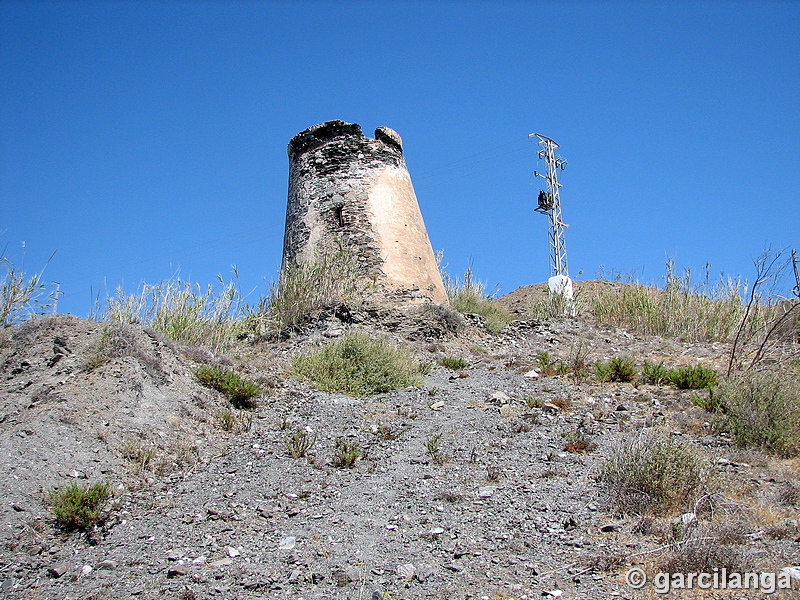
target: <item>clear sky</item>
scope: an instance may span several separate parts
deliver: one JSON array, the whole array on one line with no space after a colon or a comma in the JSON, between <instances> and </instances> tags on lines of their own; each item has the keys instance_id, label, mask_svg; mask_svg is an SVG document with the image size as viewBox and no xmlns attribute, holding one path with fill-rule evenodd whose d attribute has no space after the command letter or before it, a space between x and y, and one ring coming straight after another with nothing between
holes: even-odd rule
<instances>
[{"instance_id":1,"label":"clear sky","mask_svg":"<svg viewBox=\"0 0 800 600\"><path fill-rule=\"evenodd\" d=\"M179 275L205 285L238 266L243 289L256 301L280 267L287 192L289 138L307 127L333 118L361 124L367 136L381 124L398 130L434 250L443 249L451 274L461 273L471 260L478 277L502 293L548 278L547 218L533 211L540 183L533 131L554 138L568 164L560 180L571 275L578 279L595 278L599 270L633 272L643 281L659 281L668 255L681 267L751 277L752 259L766 247L800 247L800 1L411 2L123 1L0 1L0 249L17 262L34 272L57 250L44 275L65 292L58 310L86 316L95 294Z\"/></svg>"}]
</instances>

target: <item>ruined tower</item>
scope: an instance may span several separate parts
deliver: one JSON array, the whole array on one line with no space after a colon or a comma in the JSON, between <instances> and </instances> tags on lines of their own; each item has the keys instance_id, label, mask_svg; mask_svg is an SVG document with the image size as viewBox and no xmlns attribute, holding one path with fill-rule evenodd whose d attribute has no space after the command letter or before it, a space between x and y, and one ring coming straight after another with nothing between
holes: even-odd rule
<instances>
[{"instance_id":1,"label":"ruined tower","mask_svg":"<svg viewBox=\"0 0 800 600\"><path fill-rule=\"evenodd\" d=\"M395 303L431 301L438 304L447 304L447 297L403 155L401 137L394 131L385 127L377 127L374 139L365 137L359 125L336 120L312 126L293 137L288 146L290 167L288 200L283 255L284 267L315 259L316 254L340 244L347 248L359 277L376 282L380 299Z\"/></svg>"}]
</instances>

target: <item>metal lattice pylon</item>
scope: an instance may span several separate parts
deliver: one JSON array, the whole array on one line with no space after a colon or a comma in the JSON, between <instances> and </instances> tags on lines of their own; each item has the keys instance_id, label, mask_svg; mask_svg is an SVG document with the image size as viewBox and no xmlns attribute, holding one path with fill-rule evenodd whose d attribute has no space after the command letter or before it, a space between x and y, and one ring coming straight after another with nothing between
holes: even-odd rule
<instances>
[{"instance_id":1,"label":"metal lattice pylon","mask_svg":"<svg viewBox=\"0 0 800 600\"><path fill-rule=\"evenodd\" d=\"M558 171L565 168L567 161L554 153L559 145L549 137L532 132L529 137L537 137L542 148L538 152L538 157L544 161L547 173L543 174L534 171L535 175L544 179L547 184L547 190L539 193L536 211L548 216L550 225L548 233L550 252L550 266L551 276L560 276L569 277L569 272L564 231L568 226L562 220L562 211L559 191L561 186L557 178Z\"/></svg>"}]
</instances>

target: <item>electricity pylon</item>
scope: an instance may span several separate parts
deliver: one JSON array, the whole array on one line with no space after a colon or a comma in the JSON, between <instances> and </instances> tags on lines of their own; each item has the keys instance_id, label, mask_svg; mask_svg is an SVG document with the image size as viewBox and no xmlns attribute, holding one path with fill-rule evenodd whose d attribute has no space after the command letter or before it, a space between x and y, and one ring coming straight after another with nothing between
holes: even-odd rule
<instances>
[{"instance_id":1,"label":"electricity pylon","mask_svg":"<svg viewBox=\"0 0 800 600\"><path fill-rule=\"evenodd\" d=\"M548 236L550 249L550 271L551 275L548 281L551 293L559 294L571 302L572 298L572 282L569 276L567 253L565 239L565 230L568 226L563 222L560 195L560 189L561 185L558 181L558 171L565 168L567 161L560 156L556 156L555 151L560 146L549 137L532 132L529 137L538 137L541 148L538 152L538 158L544 161L547 173L543 174L534 171L535 176L541 177L547 182L547 191L539 191L537 211L548 216L549 220ZM568 311L573 312L573 307L569 307Z\"/></svg>"}]
</instances>

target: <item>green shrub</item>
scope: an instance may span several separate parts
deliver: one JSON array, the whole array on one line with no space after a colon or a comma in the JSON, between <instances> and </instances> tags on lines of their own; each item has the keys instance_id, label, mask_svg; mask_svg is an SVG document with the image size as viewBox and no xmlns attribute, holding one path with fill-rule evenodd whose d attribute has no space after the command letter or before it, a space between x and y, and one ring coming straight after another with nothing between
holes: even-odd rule
<instances>
[{"instance_id":1,"label":"green shrub","mask_svg":"<svg viewBox=\"0 0 800 600\"><path fill-rule=\"evenodd\" d=\"M292 375L311 383L321 390L344 393L356 397L364 397L406 387L422 385L424 380L420 372L422 367L409 350L397 347L385 339L374 339L363 333L350 333L313 352L298 354L293 358L290 371Z\"/></svg>"},{"instance_id":2,"label":"green shrub","mask_svg":"<svg viewBox=\"0 0 800 600\"><path fill-rule=\"evenodd\" d=\"M668 381L680 389L695 389L712 388L717 383L717 374L715 370L704 367L700 365L671 368L668 373Z\"/></svg>"},{"instance_id":3,"label":"green shrub","mask_svg":"<svg viewBox=\"0 0 800 600\"><path fill-rule=\"evenodd\" d=\"M613 357L609 362L599 362L595 364L595 374L600 381L608 381L627 382L631 381L635 378L637 371L633 360L627 357Z\"/></svg>"},{"instance_id":4,"label":"green shrub","mask_svg":"<svg viewBox=\"0 0 800 600\"><path fill-rule=\"evenodd\" d=\"M361 450L359 444L356 442L348 442L342 439L336 439L333 463L337 468L350 468L361 455Z\"/></svg>"},{"instance_id":5,"label":"green shrub","mask_svg":"<svg viewBox=\"0 0 800 600\"><path fill-rule=\"evenodd\" d=\"M711 388L707 396L704 396L696 392L692 395L691 400L693 404L709 412L719 412L724 411L724 408L718 397Z\"/></svg>"},{"instance_id":6,"label":"green shrub","mask_svg":"<svg viewBox=\"0 0 800 600\"><path fill-rule=\"evenodd\" d=\"M255 399L263 392L257 384L243 378L235 372L215 366L201 366L193 372L201 384L221 392L228 398L233 406L240 409L255 408L257 404Z\"/></svg>"},{"instance_id":7,"label":"green shrub","mask_svg":"<svg viewBox=\"0 0 800 600\"><path fill-rule=\"evenodd\" d=\"M528 318L538 321L577 315L579 304L579 294L575 293L572 298L570 298L561 293L548 292L547 296L535 299L528 308Z\"/></svg>"},{"instance_id":8,"label":"green shrub","mask_svg":"<svg viewBox=\"0 0 800 600\"><path fill-rule=\"evenodd\" d=\"M104 510L111 495L109 484L105 482L101 482L81 486L73 482L63 488L50 489L48 496L48 503L59 524L68 529L85 528L104 519L105 515Z\"/></svg>"},{"instance_id":9,"label":"green shrub","mask_svg":"<svg viewBox=\"0 0 800 600\"><path fill-rule=\"evenodd\" d=\"M663 385L669 381L669 369L665 366L663 361L656 363L645 360L642 367L642 378L648 383L656 385Z\"/></svg>"},{"instance_id":10,"label":"green shrub","mask_svg":"<svg viewBox=\"0 0 800 600\"><path fill-rule=\"evenodd\" d=\"M611 370L609 362L599 361L595 363L594 368L595 377L602 382L607 382L612 381L611 376Z\"/></svg>"},{"instance_id":11,"label":"green shrub","mask_svg":"<svg viewBox=\"0 0 800 600\"><path fill-rule=\"evenodd\" d=\"M554 360L548 352L544 351L537 353L536 362L538 370L544 375L551 375L555 374L555 369L553 368Z\"/></svg>"},{"instance_id":12,"label":"green shrub","mask_svg":"<svg viewBox=\"0 0 800 600\"><path fill-rule=\"evenodd\" d=\"M690 508L712 475L712 465L691 446L661 432L646 431L617 446L609 458L602 464L598 476L598 482L604 487L616 509L622 512L638 514L653 513L657 514Z\"/></svg>"},{"instance_id":13,"label":"green shrub","mask_svg":"<svg viewBox=\"0 0 800 600\"><path fill-rule=\"evenodd\" d=\"M583 339L579 339L572 347L568 359L567 371L571 374L575 381L584 381L589 374L589 368L587 360L590 350L590 346ZM562 374L562 367L560 364L557 369L558 374Z\"/></svg>"},{"instance_id":14,"label":"green shrub","mask_svg":"<svg viewBox=\"0 0 800 600\"><path fill-rule=\"evenodd\" d=\"M532 396L528 396L523 399L528 407L528 408L532 409L537 408L541 408L545 403L545 399Z\"/></svg>"},{"instance_id":15,"label":"green shrub","mask_svg":"<svg viewBox=\"0 0 800 600\"><path fill-rule=\"evenodd\" d=\"M443 357L439 362L439 364L445 367L456 370L468 368L469 362L464 359L460 357Z\"/></svg>"},{"instance_id":16,"label":"green shrub","mask_svg":"<svg viewBox=\"0 0 800 600\"><path fill-rule=\"evenodd\" d=\"M440 447L441 434L434 434L426 440L426 449L431 459L436 463L442 465L448 462L450 457L447 455L441 452Z\"/></svg>"},{"instance_id":17,"label":"green shrub","mask_svg":"<svg viewBox=\"0 0 800 600\"><path fill-rule=\"evenodd\" d=\"M744 447L757 447L781 456L790 457L800 455L800 383L791 373L746 371L724 379L716 389L715 394L718 399L722 414L718 422L720 428L729 432L737 445Z\"/></svg>"}]
</instances>

